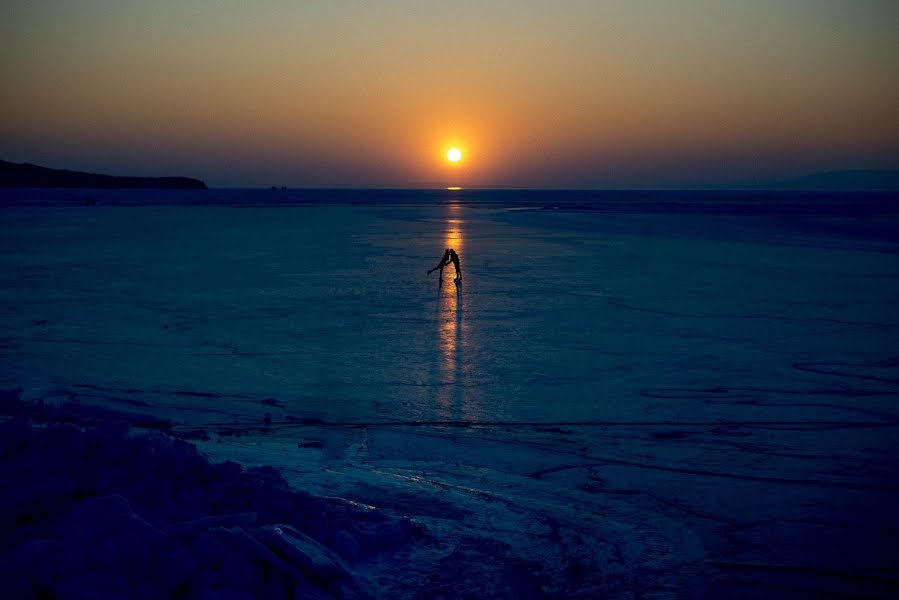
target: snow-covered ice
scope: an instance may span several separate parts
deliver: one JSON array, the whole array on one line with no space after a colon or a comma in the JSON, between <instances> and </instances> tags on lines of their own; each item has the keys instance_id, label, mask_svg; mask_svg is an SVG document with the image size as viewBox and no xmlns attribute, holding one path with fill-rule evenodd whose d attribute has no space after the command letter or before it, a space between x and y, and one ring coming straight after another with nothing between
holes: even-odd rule
<instances>
[{"instance_id":1,"label":"snow-covered ice","mask_svg":"<svg viewBox=\"0 0 899 600\"><path fill-rule=\"evenodd\" d=\"M129 418L112 420L108 411L22 404L16 394L7 392L2 399L3 413L18 417L0 425L0 473L5 487L0 506L2 541L0 545L0 575L4 583L4 597L85 598L89 597L140 598L366 597L366 588L348 566L373 552L391 551L417 533L414 523L347 502L319 499L291 489L271 466L245 470L230 460L213 466L190 445L157 431L129 436ZM103 422L99 427L91 420L98 416Z\"/></svg>"},{"instance_id":2,"label":"snow-covered ice","mask_svg":"<svg viewBox=\"0 0 899 600\"><path fill-rule=\"evenodd\" d=\"M201 521L196 531L241 529L228 543L304 554L308 564L354 584L316 588L318 594L468 597L798 597L830 594L885 596L897 585L899 427L899 228L893 215L821 209L814 197L798 199L801 210L782 211L775 205L737 215L726 206L617 207L613 210L543 209L507 202L454 202L440 202L209 206L22 206L0 211L0 389L21 388L23 401L43 403L24 435L43 445L61 420L85 427L84 438L159 444L165 430L192 443L214 462L235 461L247 469L272 466L296 492L371 509L385 521L409 523L387 542L362 547L351 527L317 537L289 519L215 524L220 511L199 508L179 520ZM154 528L176 526L145 512L128 491L115 488L94 499ZM462 283L424 275L448 246L460 252ZM155 431L152 440L108 429L116 421ZM47 487L20 497L54 496L52 478ZM32 540L15 556L44 551ZM6 475L4 495L17 487Z\"/></svg>"}]
</instances>

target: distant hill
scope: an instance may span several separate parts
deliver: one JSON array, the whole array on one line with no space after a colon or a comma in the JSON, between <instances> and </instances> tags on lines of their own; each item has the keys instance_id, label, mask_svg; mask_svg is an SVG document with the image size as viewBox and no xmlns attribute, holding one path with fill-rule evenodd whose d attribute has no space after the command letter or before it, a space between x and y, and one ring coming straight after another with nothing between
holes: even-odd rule
<instances>
[{"instance_id":1,"label":"distant hill","mask_svg":"<svg viewBox=\"0 0 899 600\"><path fill-rule=\"evenodd\" d=\"M13 163L0 160L0 188L83 188L106 189L207 189L206 184L201 180L184 177L140 177L116 176L48 168L28 163Z\"/></svg>"},{"instance_id":2,"label":"distant hill","mask_svg":"<svg viewBox=\"0 0 899 600\"><path fill-rule=\"evenodd\" d=\"M893 170L841 170L813 174L789 180L777 182L773 187L784 190L851 191L876 190L899 190L899 171Z\"/></svg>"}]
</instances>

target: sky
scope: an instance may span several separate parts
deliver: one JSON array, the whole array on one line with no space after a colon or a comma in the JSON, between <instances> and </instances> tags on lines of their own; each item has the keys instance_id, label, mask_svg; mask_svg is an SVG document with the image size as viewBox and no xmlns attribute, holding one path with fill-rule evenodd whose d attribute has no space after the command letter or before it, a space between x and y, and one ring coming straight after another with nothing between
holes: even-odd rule
<instances>
[{"instance_id":1,"label":"sky","mask_svg":"<svg viewBox=\"0 0 899 600\"><path fill-rule=\"evenodd\" d=\"M899 169L899 12L893 0L554 0L404 1L348 0L170 1L6 0L0 4L0 159L114 174L195 176L214 187L313 186L692 187L751 184L835 169ZM463 151L456 165L444 157L452 146Z\"/></svg>"}]
</instances>

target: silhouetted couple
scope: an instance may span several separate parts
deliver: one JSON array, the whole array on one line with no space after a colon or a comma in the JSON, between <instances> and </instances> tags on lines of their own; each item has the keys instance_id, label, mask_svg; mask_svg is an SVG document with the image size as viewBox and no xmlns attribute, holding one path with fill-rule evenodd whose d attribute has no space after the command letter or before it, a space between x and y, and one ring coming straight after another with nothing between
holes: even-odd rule
<instances>
[{"instance_id":1,"label":"silhouetted couple","mask_svg":"<svg viewBox=\"0 0 899 600\"><path fill-rule=\"evenodd\" d=\"M454 249L446 249L442 258L436 266L428 271L429 276L433 271L440 269L440 280L442 281L443 268L451 262L455 269L457 281L461 279L461 270L459 257Z\"/></svg>"}]
</instances>

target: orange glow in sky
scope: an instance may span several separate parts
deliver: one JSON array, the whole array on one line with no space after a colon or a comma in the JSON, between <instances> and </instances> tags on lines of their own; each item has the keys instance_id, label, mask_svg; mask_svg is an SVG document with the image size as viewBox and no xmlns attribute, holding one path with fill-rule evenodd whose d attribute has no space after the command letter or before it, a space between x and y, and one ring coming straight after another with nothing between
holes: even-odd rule
<instances>
[{"instance_id":1,"label":"orange glow in sky","mask_svg":"<svg viewBox=\"0 0 899 600\"><path fill-rule=\"evenodd\" d=\"M899 168L899 46L892 3L871 0L638 2L625 1L552 3L533 0L432 3L385 0L379 3L270 1L261 6L238 2L144 3L46 2L11 0L3 5L0 63L4 90L0 97L0 159L40 163L55 167L139 175L185 175L203 178L212 186L329 185L574 187L647 186L736 183L837 168ZM462 159L451 162L446 153L455 146Z\"/></svg>"}]
</instances>

